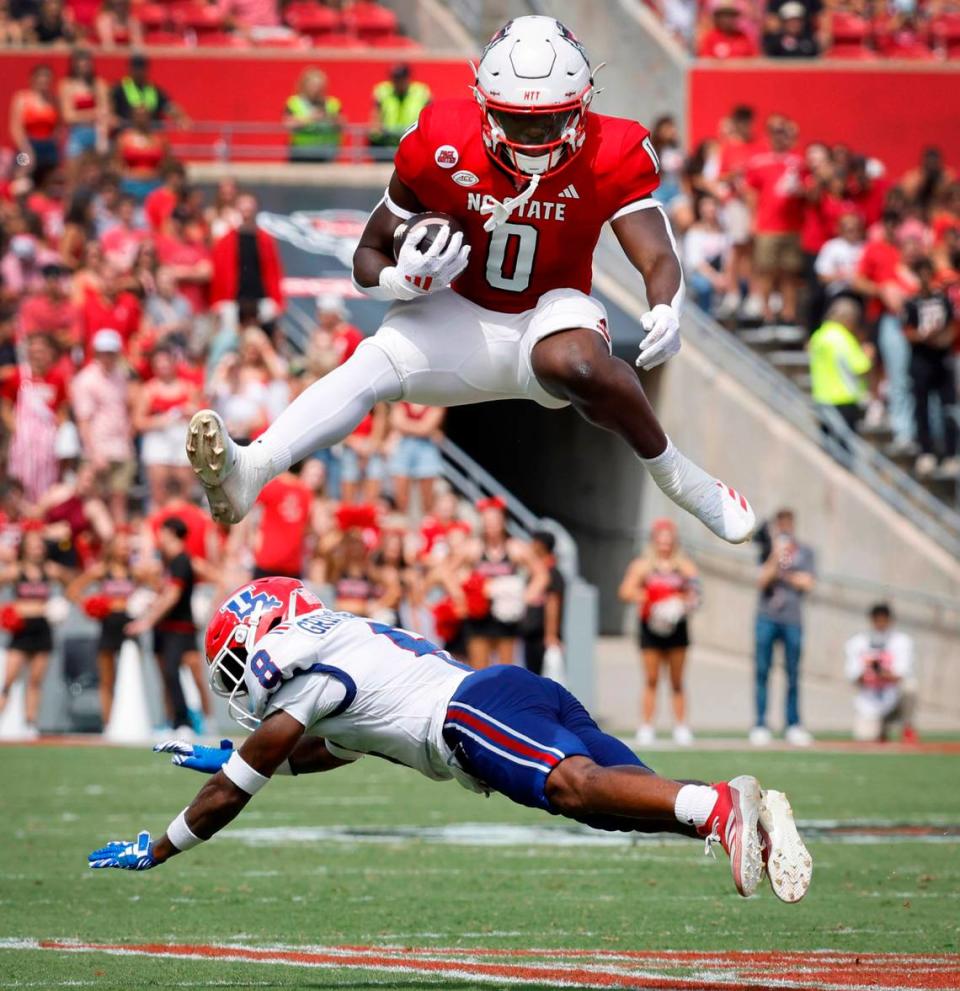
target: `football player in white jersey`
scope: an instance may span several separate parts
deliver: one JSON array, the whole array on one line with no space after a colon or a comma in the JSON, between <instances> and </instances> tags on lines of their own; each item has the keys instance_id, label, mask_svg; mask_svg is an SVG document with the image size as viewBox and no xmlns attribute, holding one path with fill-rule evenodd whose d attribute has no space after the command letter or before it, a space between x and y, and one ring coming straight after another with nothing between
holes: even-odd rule
<instances>
[{"instance_id":1,"label":"football player in white jersey","mask_svg":"<svg viewBox=\"0 0 960 991\"><path fill-rule=\"evenodd\" d=\"M297 579L263 578L240 588L218 607L206 633L205 646L213 691L226 698L231 716L253 731L237 750L226 740L218 749L171 741L154 749L173 753L173 763L213 774L197 795L156 841L145 831L133 842L114 841L88 855L90 867L146 870L204 842L233 820L274 774L303 774L342 768L367 755L385 758L439 781L454 779L476 793L500 792L516 802L607 830L677 833L720 843L730 858L734 883L741 896L753 894L766 871L775 893L785 902L799 901L809 886L813 866L783 793L761 789L755 777L744 775L712 785L674 781L656 775L622 742L602 732L577 699L562 686L516 666L496 666L475 672L416 634L329 609Z\"/></svg>"}]
</instances>

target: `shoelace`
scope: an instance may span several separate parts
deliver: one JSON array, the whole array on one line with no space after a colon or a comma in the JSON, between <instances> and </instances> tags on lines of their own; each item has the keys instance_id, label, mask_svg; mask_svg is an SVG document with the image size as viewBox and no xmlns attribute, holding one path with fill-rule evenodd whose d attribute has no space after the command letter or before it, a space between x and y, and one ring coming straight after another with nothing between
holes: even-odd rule
<instances>
[{"instance_id":1,"label":"shoelace","mask_svg":"<svg viewBox=\"0 0 960 991\"><path fill-rule=\"evenodd\" d=\"M719 828L719 818L714 820L711 833L705 839L704 856L712 856L716 861L716 855L713 848L714 844L721 843Z\"/></svg>"},{"instance_id":2,"label":"shoelace","mask_svg":"<svg viewBox=\"0 0 960 991\"><path fill-rule=\"evenodd\" d=\"M534 174L531 178L529 184L515 196L501 201L494 200L482 206L480 210L481 214L490 213L490 217L485 221L483 229L487 232L492 232L508 221L513 211L524 204L532 197L538 186L541 178L540 174Z\"/></svg>"}]
</instances>

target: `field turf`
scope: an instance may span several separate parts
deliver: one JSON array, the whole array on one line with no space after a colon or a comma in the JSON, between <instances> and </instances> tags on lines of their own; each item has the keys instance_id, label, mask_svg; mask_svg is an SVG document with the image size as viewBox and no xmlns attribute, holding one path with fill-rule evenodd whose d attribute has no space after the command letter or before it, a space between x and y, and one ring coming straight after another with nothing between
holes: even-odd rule
<instances>
[{"instance_id":1,"label":"field turf","mask_svg":"<svg viewBox=\"0 0 960 991\"><path fill-rule=\"evenodd\" d=\"M428 780L373 758L334 773L273 782L221 837L146 874L87 870L86 853L110 838L132 838L141 827L159 834L202 784L202 778L144 750L75 746L7 746L0 756L0 988L329 988L620 987L669 988L960 987L960 937L960 798L956 754L663 752L650 761L663 774L711 780L747 771L790 794L799 819L813 822L814 886L799 906L782 905L766 887L749 901L736 896L722 851L714 862L697 842L674 839L592 844L560 820ZM876 953L924 956L872 958Z\"/></svg>"}]
</instances>

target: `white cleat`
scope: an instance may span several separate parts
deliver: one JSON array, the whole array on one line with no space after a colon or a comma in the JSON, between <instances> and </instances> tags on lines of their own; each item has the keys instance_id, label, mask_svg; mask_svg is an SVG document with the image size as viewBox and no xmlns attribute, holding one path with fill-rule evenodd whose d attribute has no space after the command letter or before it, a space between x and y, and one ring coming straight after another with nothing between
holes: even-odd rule
<instances>
[{"instance_id":1,"label":"white cleat","mask_svg":"<svg viewBox=\"0 0 960 991\"><path fill-rule=\"evenodd\" d=\"M759 833L764 845L764 857L768 877L772 888L777 897L787 903L795 903L803 898L810 886L813 868L812 859L797 830L790 804L784 793L772 790L764 790L761 798L759 818Z\"/></svg>"},{"instance_id":2,"label":"white cleat","mask_svg":"<svg viewBox=\"0 0 960 991\"><path fill-rule=\"evenodd\" d=\"M737 892L746 898L754 894L763 876L763 855L759 825L761 790L756 777L741 774L728 782L711 785L719 797L704 826L698 828L698 834L705 838L707 852L713 843L720 842L730 859L731 871Z\"/></svg>"},{"instance_id":3,"label":"white cleat","mask_svg":"<svg viewBox=\"0 0 960 991\"><path fill-rule=\"evenodd\" d=\"M194 414L189 424L186 445L187 456L194 471L204 487L213 519L223 524L234 524L244 518L270 476L268 468L254 465L246 451L232 441L220 416L214 411L207 409Z\"/></svg>"},{"instance_id":4,"label":"white cleat","mask_svg":"<svg viewBox=\"0 0 960 991\"><path fill-rule=\"evenodd\" d=\"M718 510L714 515L714 521L700 517L705 524L718 536L730 543L737 544L745 542L752 537L757 527L757 519L752 507L743 495L719 480L715 480L715 485L720 497Z\"/></svg>"}]
</instances>

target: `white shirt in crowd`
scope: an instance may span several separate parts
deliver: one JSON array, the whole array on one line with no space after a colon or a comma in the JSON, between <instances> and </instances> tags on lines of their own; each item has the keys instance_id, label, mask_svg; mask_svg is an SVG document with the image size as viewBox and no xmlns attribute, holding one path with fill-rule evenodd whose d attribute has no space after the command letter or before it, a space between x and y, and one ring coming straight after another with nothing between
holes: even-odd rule
<instances>
[{"instance_id":1,"label":"white shirt in crowd","mask_svg":"<svg viewBox=\"0 0 960 991\"><path fill-rule=\"evenodd\" d=\"M839 279L846 283L851 282L855 273L864 249L864 243L852 243L842 237L836 237L826 242L822 247L816 258L814 266L816 274L824 279Z\"/></svg>"},{"instance_id":2,"label":"white shirt in crowd","mask_svg":"<svg viewBox=\"0 0 960 991\"><path fill-rule=\"evenodd\" d=\"M683 256L684 268L689 272L695 271L705 262L716 267L715 263L719 260L720 264L725 260L730 249L730 237L724 230L712 230L695 224L686 233L683 244Z\"/></svg>"},{"instance_id":3,"label":"white shirt in crowd","mask_svg":"<svg viewBox=\"0 0 960 991\"><path fill-rule=\"evenodd\" d=\"M864 677L864 683L860 685L854 701L854 707L857 714L868 718L882 718L894 710L899 702L903 691L903 682L915 677L914 645L911 636L894 629L881 633L870 631L854 635L846 644L845 674L849 681L856 684ZM895 677L898 681L873 680L871 676L875 669L887 677Z\"/></svg>"}]
</instances>

